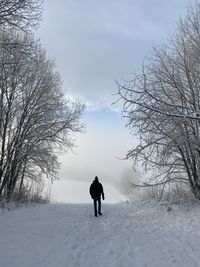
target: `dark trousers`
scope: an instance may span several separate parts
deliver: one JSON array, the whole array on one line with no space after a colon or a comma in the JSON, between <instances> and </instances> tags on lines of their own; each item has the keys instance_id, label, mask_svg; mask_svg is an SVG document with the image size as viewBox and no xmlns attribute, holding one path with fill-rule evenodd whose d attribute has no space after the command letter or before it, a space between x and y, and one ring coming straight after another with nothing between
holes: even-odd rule
<instances>
[{"instance_id":1,"label":"dark trousers","mask_svg":"<svg viewBox=\"0 0 200 267\"><path fill-rule=\"evenodd\" d=\"M98 204L98 213L102 212L101 211L101 198L99 197L100 198L95 198L93 199L94 203L94 210L96 216L97 214L97 202Z\"/></svg>"}]
</instances>

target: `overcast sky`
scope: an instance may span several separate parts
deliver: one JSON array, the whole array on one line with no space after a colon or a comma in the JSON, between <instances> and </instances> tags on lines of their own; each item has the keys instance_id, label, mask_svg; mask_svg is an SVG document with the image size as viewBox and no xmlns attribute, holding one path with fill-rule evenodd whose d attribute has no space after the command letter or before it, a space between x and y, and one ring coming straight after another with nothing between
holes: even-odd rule
<instances>
[{"instance_id":1,"label":"overcast sky","mask_svg":"<svg viewBox=\"0 0 200 267\"><path fill-rule=\"evenodd\" d=\"M116 91L115 80L130 79L132 74L140 71L144 57L148 55L153 45L166 43L167 38L175 29L179 16L186 13L187 5L192 1L186 0L79 0L45 0L43 20L37 34L50 57L55 58L57 69L61 74L63 81L63 88L69 97L78 98L88 107L83 119L87 127L86 134L77 136L77 143L76 154L70 153L62 156L62 165L60 176L63 180L87 181L91 182L95 175L99 176L102 182L110 183L123 193L122 181L129 176L132 163L118 160L117 157L123 157L127 151L135 142L124 127L125 122L121 121L119 112L113 109L111 105L116 99L113 95ZM77 201L81 201L81 197L77 197Z\"/></svg>"}]
</instances>

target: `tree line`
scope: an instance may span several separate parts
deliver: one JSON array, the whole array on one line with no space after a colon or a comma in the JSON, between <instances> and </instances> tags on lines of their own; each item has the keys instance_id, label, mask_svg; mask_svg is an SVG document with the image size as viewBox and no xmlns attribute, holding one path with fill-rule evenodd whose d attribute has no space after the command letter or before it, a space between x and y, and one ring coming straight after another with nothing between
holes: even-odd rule
<instances>
[{"instance_id":1,"label":"tree line","mask_svg":"<svg viewBox=\"0 0 200 267\"><path fill-rule=\"evenodd\" d=\"M128 151L126 158L131 159L135 162L141 161L143 165L147 170L151 170L151 174L148 181L141 186L161 186L164 188L173 183L187 183L196 197L200 199L200 4L196 2L196 4L188 8L186 17L180 19L174 34L170 36L166 44L158 46L154 46L150 55L144 61L141 73L134 76L132 81L118 84L118 95L123 104L123 112L122 116L126 118L126 126L130 129L131 133L138 136L138 145Z\"/></svg>"},{"instance_id":2,"label":"tree line","mask_svg":"<svg viewBox=\"0 0 200 267\"><path fill-rule=\"evenodd\" d=\"M57 152L63 149L71 148L73 145L73 134L83 130L83 125L79 122L84 108L80 101L72 102L65 96L62 87L62 81L53 61L47 57L45 50L41 45L39 41L35 40L33 32L38 26L42 15L42 7L43 1L39 0L0 0L0 198L11 199L20 199L24 191L31 192L33 185L39 183L46 177L52 180L56 177L56 172L59 165L57 157Z\"/></svg>"}]
</instances>

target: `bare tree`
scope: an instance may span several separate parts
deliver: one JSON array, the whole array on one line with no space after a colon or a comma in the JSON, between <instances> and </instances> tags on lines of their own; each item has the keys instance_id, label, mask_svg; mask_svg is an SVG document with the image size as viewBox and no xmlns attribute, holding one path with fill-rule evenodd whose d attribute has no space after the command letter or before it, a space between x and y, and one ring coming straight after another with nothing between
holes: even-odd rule
<instances>
[{"instance_id":1,"label":"bare tree","mask_svg":"<svg viewBox=\"0 0 200 267\"><path fill-rule=\"evenodd\" d=\"M139 137L139 145L130 150L127 154L127 158L131 158L135 160L141 160L145 166L154 172L147 184L150 185L163 185L163 187L172 182L188 182L196 197L200 197L200 123L200 4L196 3L195 7L189 7L186 18L180 20L176 33L171 37L169 42L165 45L160 47L154 47L151 56L143 67L141 74L134 77L133 81L123 84L118 84L118 93L123 103L123 115L127 120L127 125L133 133Z\"/></svg>"},{"instance_id":2,"label":"bare tree","mask_svg":"<svg viewBox=\"0 0 200 267\"><path fill-rule=\"evenodd\" d=\"M32 28L37 28L39 22L41 18L43 0L0 0L0 28L1 30L5 30L9 28L14 29L12 28L19 29L25 31L29 31L31 27Z\"/></svg>"},{"instance_id":3,"label":"bare tree","mask_svg":"<svg viewBox=\"0 0 200 267\"><path fill-rule=\"evenodd\" d=\"M73 147L73 133L82 131L83 127L80 123L80 117L83 111L83 106L78 102L70 102L64 95L62 91L60 75L54 70L54 63L46 58L45 51L41 48L39 43L35 42L31 36L26 34L16 34L3 34L6 42L19 44L12 47L11 51L8 51L4 45L0 46L0 83L1 81L0 99L0 194L10 198L16 192L20 191L27 181L40 179L42 174L47 176L52 179L58 166L56 151Z\"/></svg>"}]
</instances>

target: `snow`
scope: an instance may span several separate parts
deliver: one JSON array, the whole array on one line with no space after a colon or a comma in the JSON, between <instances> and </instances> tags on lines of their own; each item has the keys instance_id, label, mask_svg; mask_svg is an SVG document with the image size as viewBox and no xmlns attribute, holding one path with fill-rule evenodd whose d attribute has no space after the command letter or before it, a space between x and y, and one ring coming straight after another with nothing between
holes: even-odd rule
<instances>
[{"instance_id":1,"label":"snow","mask_svg":"<svg viewBox=\"0 0 200 267\"><path fill-rule=\"evenodd\" d=\"M51 201L53 202L74 203L91 203L91 198L89 194L89 188L93 180L89 181L76 181L64 179L60 179L60 180L54 182L51 191ZM110 184L103 181L104 192L106 197L106 202L109 203L115 203L127 200L127 197L126 197L119 192L115 187ZM108 194L106 193L109 192Z\"/></svg>"},{"instance_id":2,"label":"snow","mask_svg":"<svg viewBox=\"0 0 200 267\"><path fill-rule=\"evenodd\" d=\"M4 212L0 217L0 266L5 267L65 267L94 267L144 267L199 266L200 246L200 232L199 223L200 219L199 204L185 205L175 205L167 206L160 203L144 201L137 201L133 203L105 204L103 201L103 216L94 217L92 204L54 204L38 205L26 207Z\"/></svg>"}]
</instances>

